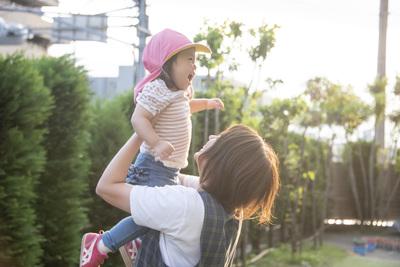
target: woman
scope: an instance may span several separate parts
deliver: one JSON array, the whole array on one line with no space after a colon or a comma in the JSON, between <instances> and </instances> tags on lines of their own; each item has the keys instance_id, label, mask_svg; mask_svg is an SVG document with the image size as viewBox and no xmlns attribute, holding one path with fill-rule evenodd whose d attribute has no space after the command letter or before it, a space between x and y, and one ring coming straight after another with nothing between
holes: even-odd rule
<instances>
[{"instance_id":1,"label":"woman","mask_svg":"<svg viewBox=\"0 0 400 267\"><path fill-rule=\"evenodd\" d=\"M131 161L142 141L134 134L114 157L105 170L96 188L97 194L112 205L130 213L137 224L153 229L143 239L142 247L135 266L172 266L176 267L195 266L229 266L232 261L240 232L241 219L248 219L257 214L260 224L269 221L271 214L271 209L279 187L278 158L271 147L253 130L243 125L238 125L227 129L218 136L210 136L209 140L199 152L195 153L194 157L200 174L199 181L192 177L182 177L182 185L175 185L160 187L132 186L124 182ZM236 231L237 220L239 220L239 231Z\"/></svg>"}]
</instances>

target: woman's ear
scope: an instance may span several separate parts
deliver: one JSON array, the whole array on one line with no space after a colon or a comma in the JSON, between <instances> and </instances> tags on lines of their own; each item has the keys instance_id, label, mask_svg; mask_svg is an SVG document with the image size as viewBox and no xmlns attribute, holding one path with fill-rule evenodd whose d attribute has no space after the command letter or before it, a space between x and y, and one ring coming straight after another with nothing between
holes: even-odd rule
<instances>
[{"instance_id":1,"label":"woman's ear","mask_svg":"<svg viewBox=\"0 0 400 267\"><path fill-rule=\"evenodd\" d=\"M197 159L196 162L197 160L197 165L200 177L201 175L203 170L206 164L206 159L204 154L203 153L199 155L198 155Z\"/></svg>"},{"instance_id":2,"label":"woman's ear","mask_svg":"<svg viewBox=\"0 0 400 267\"><path fill-rule=\"evenodd\" d=\"M192 86L193 85L190 85L187 90L189 100L190 100L194 98L194 90Z\"/></svg>"}]
</instances>

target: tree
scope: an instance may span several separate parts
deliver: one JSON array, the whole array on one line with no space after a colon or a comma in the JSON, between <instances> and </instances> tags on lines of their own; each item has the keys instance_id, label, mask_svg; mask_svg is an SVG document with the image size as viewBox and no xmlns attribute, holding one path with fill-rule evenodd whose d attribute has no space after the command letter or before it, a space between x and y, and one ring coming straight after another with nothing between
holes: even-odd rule
<instances>
[{"instance_id":1,"label":"tree","mask_svg":"<svg viewBox=\"0 0 400 267\"><path fill-rule=\"evenodd\" d=\"M375 130L374 141L370 150L368 166L368 170L370 202L370 214L371 218L376 218L378 215L378 209L377 205L379 196L379 192L377 192L376 187L376 177L381 177L383 173L379 171L379 165L382 166L384 162L382 160L385 152L384 149L384 128L386 100L385 101L386 95L385 91L387 83L387 80L385 76L378 76L372 85L369 85L369 90L375 101L374 109L375 119ZM380 67L385 69L384 64Z\"/></svg>"},{"instance_id":2,"label":"tree","mask_svg":"<svg viewBox=\"0 0 400 267\"><path fill-rule=\"evenodd\" d=\"M36 66L42 75L46 86L50 88L55 101L55 105L51 115L47 121L49 133L45 141L45 147L47 155L47 161L44 174L41 176L38 188L39 199L37 208L41 225L41 232L45 239L43 246L44 253L43 262L45 266L76 266L79 256L79 249L81 238L81 231L87 224L87 201L84 197L88 183L87 178L90 161L86 152L89 139L88 128L90 124L89 110L90 94L86 74L82 67L76 67L74 60L67 56L59 58L43 58L36 62Z\"/></svg>"},{"instance_id":3,"label":"tree","mask_svg":"<svg viewBox=\"0 0 400 267\"><path fill-rule=\"evenodd\" d=\"M0 185L0 266L40 266L40 260L43 252L40 246L43 239L39 232L38 218L35 207L38 195L35 191L39 177L43 170L46 159L45 152L42 144L47 131L44 125L49 115L52 104L52 100L49 90L43 85L43 81L31 62L20 55L14 55L0 58Z\"/></svg>"},{"instance_id":4,"label":"tree","mask_svg":"<svg viewBox=\"0 0 400 267\"><path fill-rule=\"evenodd\" d=\"M331 135L327 143L328 145L328 149L326 155L324 152L323 142L319 142L321 154L320 158L322 164L318 167L320 176L322 175L321 171L323 170L325 178L323 181L324 190L323 188L322 208L320 214L321 228L317 234L321 245L325 228L323 221L327 218L328 202L328 195L331 189L332 179L332 175L331 171L332 167L332 151L337 135L334 127L342 127L347 123L345 109L349 108L349 103L344 100L348 99L342 94L344 93L343 86L331 82L327 79L323 77L316 77L308 81L305 95L308 102L311 106L311 118L307 119L311 124L315 126L319 123L318 130L318 136L320 136L321 130L324 125L329 127ZM358 202L359 197L355 197L355 201Z\"/></svg>"},{"instance_id":5,"label":"tree","mask_svg":"<svg viewBox=\"0 0 400 267\"><path fill-rule=\"evenodd\" d=\"M195 36L194 41L206 41L212 51L211 58L200 54L199 58L200 66L207 68L207 81L206 79L207 92L200 96L219 97L225 102L225 106L231 110L237 111L233 113L223 112L221 115L219 109L212 112L206 111L195 115L193 121L193 128L191 154L194 152L199 141L198 128L202 133L203 144L207 140L210 132L217 133L223 128L224 122L239 122L244 123L257 129L261 120L259 110L256 108L263 93L261 90L254 90L250 92L251 83L247 86L235 86L231 83L224 81L224 73L229 71L231 75L240 66L232 55L236 52L241 52L243 48L242 44L242 40L252 38L254 45L249 48L248 55L254 63L256 67L255 71L260 70L269 52L273 47L275 43L275 32L276 26L270 27L265 24L255 29L249 29L245 30L243 24L235 21L227 21L220 25L211 25L207 23L198 35ZM249 228L246 222L243 227L243 231L240 244L242 266L246 265L245 252L247 234L246 232ZM227 90L233 89L233 94ZM192 163L191 168L195 169ZM231 103L239 105L230 105ZM254 227L251 229L258 229Z\"/></svg>"},{"instance_id":6,"label":"tree","mask_svg":"<svg viewBox=\"0 0 400 267\"><path fill-rule=\"evenodd\" d=\"M295 122L300 114L304 111L305 104L301 98L295 98L293 99L275 99L268 105L261 107L262 120L260 127L261 133L269 143L273 145L274 149L278 151L280 162L282 162L280 170L281 174L281 187L276 206L277 220L281 227L281 242L284 242L286 237L287 223L290 223L291 236L292 252L294 255L297 251L297 247L299 239L297 222L298 212L298 208L297 203L301 193L298 191L300 183L301 170L302 168L301 155L304 154L304 137L301 145L299 146L289 131L289 125Z\"/></svg>"},{"instance_id":7,"label":"tree","mask_svg":"<svg viewBox=\"0 0 400 267\"><path fill-rule=\"evenodd\" d=\"M199 55L198 59L201 67L205 67L207 71L206 87L207 85L209 93L213 97L220 97L220 87L223 77L223 72L221 69L222 62L229 66L229 70L233 71L237 69L237 63L232 59L229 56L237 41L242 35L242 23L225 21L222 25L209 25L207 22L205 26L195 37L194 42L205 41L212 51L211 56ZM204 113L204 123L203 140L204 144L208 140L209 130L209 121L210 111L206 110ZM221 127L220 122L220 112L218 109L214 111L215 133L219 132ZM211 73L215 68L216 70L214 77L211 77ZM193 135L194 139L197 136Z\"/></svg>"},{"instance_id":8,"label":"tree","mask_svg":"<svg viewBox=\"0 0 400 267\"><path fill-rule=\"evenodd\" d=\"M371 114L369 106L363 103L357 96L353 94L351 90L348 89L343 91L338 91L338 95L337 99L341 104L341 124L344 128L346 141L348 145L346 151L348 165L350 185L353 194L358 220L359 218L362 222L365 218L365 213L362 209L360 201L360 194L358 191L359 188L357 182L355 174L353 159L353 155L351 143L350 139L352 135L359 125L367 119Z\"/></svg>"},{"instance_id":9,"label":"tree","mask_svg":"<svg viewBox=\"0 0 400 267\"><path fill-rule=\"evenodd\" d=\"M306 224L307 217L311 221L314 249L318 246L317 238L320 231L317 229L318 225L323 224L317 217L318 201L319 201L317 191L323 184L326 178L323 172L323 160L325 153L325 145L321 138L321 129L325 119L325 115L321 110L318 101L311 101L310 96L311 95L305 94L302 98L304 102L304 107L299 115L299 124L303 129L301 137L301 170L298 175L303 179L300 179L301 189L299 192L301 200L302 200L300 214L299 239L299 251L302 252L302 241L308 230L306 225L310 225L310 221ZM318 128L318 136L317 141L307 137L307 133L308 129L314 129ZM311 211L308 217L308 210L312 210Z\"/></svg>"},{"instance_id":10,"label":"tree","mask_svg":"<svg viewBox=\"0 0 400 267\"><path fill-rule=\"evenodd\" d=\"M93 122L90 129L91 137L88 150L88 156L92 162L89 173L89 192L85 195L90 200L88 213L89 221L85 231L97 232L101 229L108 230L123 218L129 215L111 206L94 193L97 183L105 168L117 151L122 146L132 133L132 127L129 119L132 112L132 91L110 100L96 101L92 107ZM123 264L118 254L110 255L111 259L107 260L104 266L122 266Z\"/></svg>"},{"instance_id":11,"label":"tree","mask_svg":"<svg viewBox=\"0 0 400 267\"><path fill-rule=\"evenodd\" d=\"M389 117L393 124L392 135L393 144L391 149L392 153L390 153L388 161L394 165L394 172L391 176L395 177L394 184L384 193L388 196L386 200L386 204L382 208L382 217L387 218L388 216L389 209L400 187L400 149L398 148L398 144L400 136L400 109L396 109ZM393 92L396 98L400 98L400 76L396 76L396 83Z\"/></svg>"},{"instance_id":12,"label":"tree","mask_svg":"<svg viewBox=\"0 0 400 267\"><path fill-rule=\"evenodd\" d=\"M249 58L254 64L254 74L259 73L263 66L269 53L275 44L275 31L279 27L275 25L271 26L264 24L256 28L245 29L245 26L241 23L233 21L226 21L221 25L216 25L212 26L207 23L200 33L196 35L194 39L196 42L205 40L212 51L211 58L200 54L199 58L200 66L207 68L207 79L206 84L211 95L219 97L221 92L220 83L224 78L224 72L230 72L231 74L240 67L236 60L233 56L233 52L240 53L243 49L243 39L251 40L253 45L248 48L248 54ZM253 86L253 77L248 85L240 86L244 92L237 116L237 120L256 127L260 121L254 119L257 112L255 108L257 103L263 94L263 90L258 90L258 84ZM208 137L209 127L209 111L205 112L203 141L205 142ZM220 126L220 119L219 111L215 110L215 132L219 132ZM213 77L211 76L215 69L215 73Z\"/></svg>"}]
</instances>

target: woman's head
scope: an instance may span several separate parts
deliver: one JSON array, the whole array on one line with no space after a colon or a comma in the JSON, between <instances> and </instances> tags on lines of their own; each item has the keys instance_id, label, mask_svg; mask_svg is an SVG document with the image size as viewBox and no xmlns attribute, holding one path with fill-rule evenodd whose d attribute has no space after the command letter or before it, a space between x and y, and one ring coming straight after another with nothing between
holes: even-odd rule
<instances>
[{"instance_id":1,"label":"woman's head","mask_svg":"<svg viewBox=\"0 0 400 267\"><path fill-rule=\"evenodd\" d=\"M212 136L207 144L199 152L195 154L195 159L198 165L200 174L200 183L201 187L219 201L228 211L235 212L243 210L244 214L244 218L249 218L258 212L260 224L270 220L273 203L279 188L279 161L273 149L253 130L248 127L241 125L237 125L227 129L218 136Z\"/></svg>"},{"instance_id":2,"label":"woman's head","mask_svg":"<svg viewBox=\"0 0 400 267\"><path fill-rule=\"evenodd\" d=\"M196 66L195 63L195 48L188 48L178 53L173 56L163 65L161 73L158 78L162 79L166 83L167 87L173 90L186 90L191 83L195 75Z\"/></svg>"}]
</instances>

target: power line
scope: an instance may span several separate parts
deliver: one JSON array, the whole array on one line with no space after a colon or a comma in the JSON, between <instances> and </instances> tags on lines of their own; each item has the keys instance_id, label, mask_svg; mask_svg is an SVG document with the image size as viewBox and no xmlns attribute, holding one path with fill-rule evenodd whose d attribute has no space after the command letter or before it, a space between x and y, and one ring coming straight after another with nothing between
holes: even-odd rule
<instances>
[{"instance_id":1,"label":"power line","mask_svg":"<svg viewBox=\"0 0 400 267\"><path fill-rule=\"evenodd\" d=\"M11 12L31 13L40 16L46 15L52 17L60 26L59 36L54 36L67 41L77 41L75 35L67 36L60 36L62 30L75 31L79 32L80 31L100 37L100 39L109 39L133 47L134 59L136 58L135 48L139 50L138 62L133 61L133 64L138 66L135 68L134 79L135 83L144 76L144 69L142 59L143 52L147 37L151 34L148 28L148 17L146 13L146 0L131 0L132 4L122 7L87 15L83 14L76 14L68 12L53 11L49 10L43 11L38 8L29 8L17 6L0 6L0 10ZM136 28L137 36L139 39L139 45L138 45L124 41L109 35L104 31L88 27L79 26L65 20L61 20L62 17L72 17L74 20L74 16L101 17L114 18L137 19L138 23L134 24L120 25L107 25L106 28ZM118 12L130 10L132 13L134 8L138 8L138 15L123 15L116 13ZM30 29L36 32L53 31L57 33L54 28L32 28ZM84 3L85 7L90 4L94 0L89 0Z\"/></svg>"},{"instance_id":2,"label":"power line","mask_svg":"<svg viewBox=\"0 0 400 267\"><path fill-rule=\"evenodd\" d=\"M105 15L107 14L116 12L129 9L136 7L137 7L136 3L135 5L130 6L116 9L108 11L97 13L93 15Z\"/></svg>"},{"instance_id":3,"label":"power line","mask_svg":"<svg viewBox=\"0 0 400 267\"><path fill-rule=\"evenodd\" d=\"M89 28L90 27L81 27L65 21L60 21L56 16L52 18L60 23L61 23L72 27L60 30L72 30L70 31L78 30L92 34L101 38L109 39L120 43L138 48L137 44L127 42L109 35L101 31ZM54 13L52 12L44 12L39 9L35 8L31 8L14 6L10 7L11 6L0 6L0 11L14 12L21 13L30 13L35 14L41 16L45 15L47 13ZM53 12L60 15L61 14L65 16L71 16L71 17L75 15L93 17L100 17L104 16L109 12L105 12L94 15L87 15L68 13L61 13ZM31 30L40 31L51 31L55 29L51 28L30 28ZM110 26L111 27L137 27L137 23L132 25ZM121 8L118 10L123 10L129 7ZM73 40L73 38L63 38L69 40ZM117 10L111 10L112 13ZM132 18L137 18L136 16Z\"/></svg>"}]
</instances>

